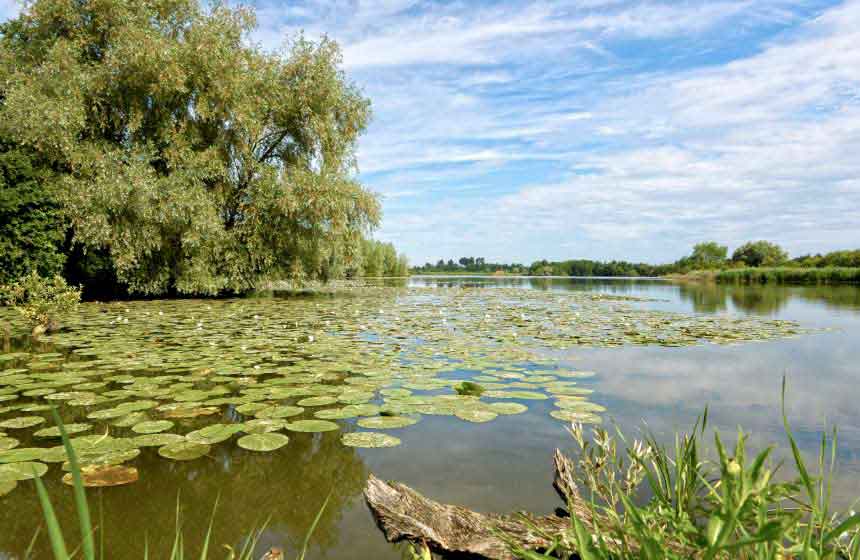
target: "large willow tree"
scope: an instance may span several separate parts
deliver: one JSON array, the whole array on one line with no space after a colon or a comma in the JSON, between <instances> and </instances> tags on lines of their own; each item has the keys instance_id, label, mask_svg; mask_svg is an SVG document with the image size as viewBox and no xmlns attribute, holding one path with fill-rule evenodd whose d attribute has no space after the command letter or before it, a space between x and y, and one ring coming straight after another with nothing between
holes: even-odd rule
<instances>
[{"instance_id":1,"label":"large willow tree","mask_svg":"<svg viewBox=\"0 0 860 560\"><path fill-rule=\"evenodd\" d=\"M45 163L76 242L91 251L108 252L119 280L135 293L211 293L248 290L271 278L318 276L332 259L348 260L357 252L362 235L379 221L379 201L354 180L356 140L369 120L369 103L339 70L340 52L335 42L314 43L298 38L286 54L266 53L248 39L256 23L252 11L218 5L202 9L196 0L39 0L26 4L21 16L3 25L0 40L0 135L33 152Z\"/></svg>"}]
</instances>

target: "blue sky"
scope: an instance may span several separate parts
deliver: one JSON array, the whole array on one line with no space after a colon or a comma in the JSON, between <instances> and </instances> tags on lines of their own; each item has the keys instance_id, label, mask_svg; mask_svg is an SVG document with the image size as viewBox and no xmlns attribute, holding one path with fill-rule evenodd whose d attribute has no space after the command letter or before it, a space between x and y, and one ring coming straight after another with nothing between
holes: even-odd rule
<instances>
[{"instance_id":1,"label":"blue sky","mask_svg":"<svg viewBox=\"0 0 860 560\"><path fill-rule=\"evenodd\" d=\"M276 48L301 29L312 39L327 34L342 44L345 70L373 101L374 119L358 150L361 181L383 197L384 220L375 237L393 242L416 263L471 255L503 261L580 258L671 261L687 253L696 241L714 239L734 247L746 240L764 238L780 241L793 254L860 246L860 0L844 2L797 0L627 1L623 0L483 1L352 0L256 1L260 28L253 38L267 48ZM15 10L9 0L0 0L0 9Z\"/></svg>"}]
</instances>

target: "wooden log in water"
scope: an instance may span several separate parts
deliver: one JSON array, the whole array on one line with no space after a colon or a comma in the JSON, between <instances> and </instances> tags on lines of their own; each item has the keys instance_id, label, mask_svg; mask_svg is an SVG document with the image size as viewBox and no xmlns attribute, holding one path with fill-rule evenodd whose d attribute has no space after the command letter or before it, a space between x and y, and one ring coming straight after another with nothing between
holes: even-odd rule
<instances>
[{"instance_id":1,"label":"wooden log in water","mask_svg":"<svg viewBox=\"0 0 860 560\"><path fill-rule=\"evenodd\" d=\"M507 535L512 541L531 549L546 548L550 543L540 533L555 534L569 527L569 520L555 516L534 517L524 514L503 516L479 513L460 506L443 504L427 498L407 486L394 482L386 482L370 475L364 493L366 501L380 528L389 542L408 541L414 543L425 543L433 552L499 560L510 560L514 558L500 533Z\"/></svg>"},{"instance_id":2,"label":"wooden log in water","mask_svg":"<svg viewBox=\"0 0 860 560\"><path fill-rule=\"evenodd\" d=\"M527 550L545 550L550 544L546 536L570 535L571 521L565 516L535 516L525 513L506 515L482 514L460 506L443 504L427 498L405 485L394 482L386 482L370 475L364 493L366 501L378 525L389 542L407 541L417 545L425 544L433 551L448 556L458 556L496 560L512 560L509 542ZM625 547L605 530L613 524L593 510L590 503L582 499L574 475L574 464L557 448L553 456L554 471L553 486L571 515L575 516L590 533L601 533L603 542L610 550L622 551ZM679 545L674 547L680 554L686 550ZM568 540L565 547L570 548L574 545ZM635 543L627 543L627 547L636 547Z\"/></svg>"}]
</instances>

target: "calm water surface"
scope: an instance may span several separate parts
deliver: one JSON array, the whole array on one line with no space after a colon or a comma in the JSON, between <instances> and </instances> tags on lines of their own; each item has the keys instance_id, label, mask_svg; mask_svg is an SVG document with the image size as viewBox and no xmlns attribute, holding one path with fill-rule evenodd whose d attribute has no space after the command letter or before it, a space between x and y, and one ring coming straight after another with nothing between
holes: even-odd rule
<instances>
[{"instance_id":1,"label":"calm water surface","mask_svg":"<svg viewBox=\"0 0 860 560\"><path fill-rule=\"evenodd\" d=\"M272 454L253 454L228 443L214 446L211 458L181 464L160 459L148 448L135 462L142 479L133 485L89 493L96 520L102 511L109 559L141 559L147 533L152 557L166 556L172 543L177 496L183 506L182 523L189 550L205 534L216 495L221 500L214 522L213 542L240 548L247 530L270 518L260 544L295 551L329 490L333 497L312 540L309 558L331 559L402 558L400 549L385 543L363 501L361 491L368 473L404 482L432 497L485 511L528 510L547 513L559 505L551 486L551 454L555 447L570 448L563 424L550 418L551 401L530 401L527 414L504 417L486 424L470 424L450 417L428 416L402 432L403 444L397 448L361 450L341 446L338 432L315 434L290 433L290 444ZM752 433L754 446L777 441L785 454L779 411L781 378L788 378L787 411L804 450L813 453L823 430L838 425L840 471L835 492L840 506L847 507L860 493L860 287L731 287L671 284L647 280L415 277L409 282L416 286L513 287L542 290L582 290L661 299L643 306L692 313L739 313L794 320L821 331L789 339L729 346L577 348L557 356L573 367L598 373L580 384L595 390L590 400L608 407L604 418L631 432L645 424L666 439L676 430L687 428L708 404L712 424L728 437L740 426ZM24 483L0 501L0 558L20 558L42 519L32 483ZM71 493L54 475L44 477L69 537L76 533ZM39 538L35 558L50 558L47 539Z\"/></svg>"}]
</instances>

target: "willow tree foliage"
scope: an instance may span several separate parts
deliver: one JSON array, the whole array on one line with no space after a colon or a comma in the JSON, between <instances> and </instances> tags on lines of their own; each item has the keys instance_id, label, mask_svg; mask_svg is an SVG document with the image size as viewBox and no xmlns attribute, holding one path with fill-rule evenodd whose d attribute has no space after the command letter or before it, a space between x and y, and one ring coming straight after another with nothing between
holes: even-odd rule
<instances>
[{"instance_id":1,"label":"willow tree foliage","mask_svg":"<svg viewBox=\"0 0 860 560\"><path fill-rule=\"evenodd\" d=\"M62 272L65 259L62 249L65 235L65 230L60 214L60 209L39 171L39 166L28 151L0 141L0 285L6 284L31 272L51 276Z\"/></svg>"},{"instance_id":2,"label":"willow tree foliage","mask_svg":"<svg viewBox=\"0 0 860 560\"><path fill-rule=\"evenodd\" d=\"M354 269L353 275L367 277L404 277L409 275L409 267L407 257L402 254L398 255L396 249L392 243L385 243L367 238L362 244L360 261L359 266Z\"/></svg>"},{"instance_id":3,"label":"willow tree foliage","mask_svg":"<svg viewBox=\"0 0 860 560\"><path fill-rule=\"evenodd\" d=\"M349 263L359 253L362 236L379 221L378 200L354 180L356 140L369 122L369 102L339 69L340 53L336 43L326 40L316 43L298 37L284 53L267 53L249 42L256 20L251 10L220 5L202 9L196 0L36 0L27 4L19 17L3 25L0 35L0 133L45 160L76 244L109 254L118 279L137 293L210 293L251 288L268 279L318 277L334 256Z\"/></svg>"}]
</instances>

